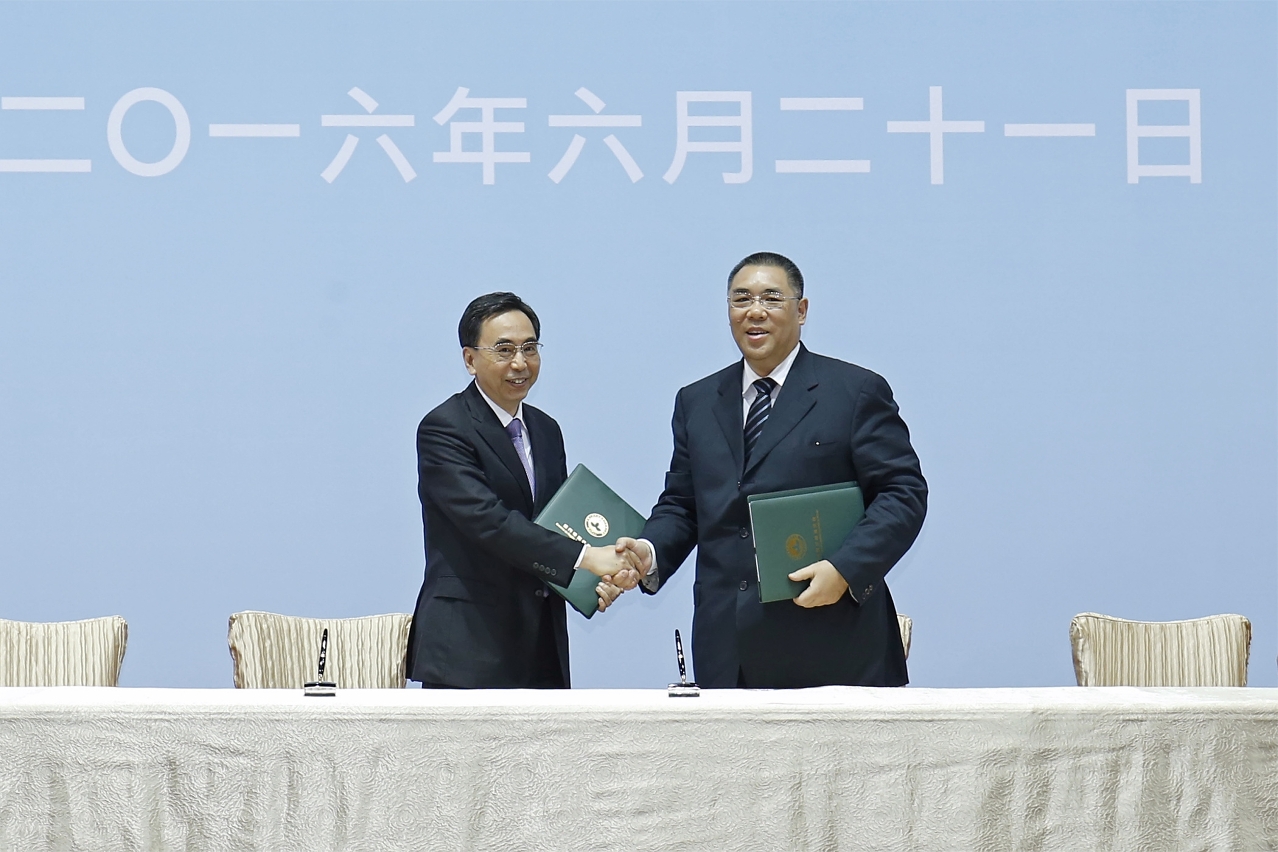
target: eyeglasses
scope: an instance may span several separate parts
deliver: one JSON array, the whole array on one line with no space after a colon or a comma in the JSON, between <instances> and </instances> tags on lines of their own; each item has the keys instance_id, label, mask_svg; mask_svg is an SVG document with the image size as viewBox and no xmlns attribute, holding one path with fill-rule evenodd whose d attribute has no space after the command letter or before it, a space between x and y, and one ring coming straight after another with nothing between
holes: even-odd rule
<instances>
[{"instance_id":1,"label":"eyeglasses","mask_svg":"<svg viewBox=\"0 0 1278 852\"><path fill-rule=\"evenodd\" d=\"M756 304L760 305L765 311L772 312L782 310L788 301L798 301L802 297L788 297L774 291L769 291L758 296L745 292L738 292L730 294L727 299L728 303L733 309L742 310L749 310Z\"/></svg>"},{"instance_id":2,"label":"eyeglasses","mask_svg":"<svg viewBox=\"0 0 1278 852\"><path fill-rule=\"evenodd\" d=\"M529 342L519 346L511 344L504 344L493 347L482 347L476 346L468 348L491 353L497 362L505 363L514 360L517 353L529 361L540 359L540 348L544 345L539 342Z\"/></svg>"}]
</instances>

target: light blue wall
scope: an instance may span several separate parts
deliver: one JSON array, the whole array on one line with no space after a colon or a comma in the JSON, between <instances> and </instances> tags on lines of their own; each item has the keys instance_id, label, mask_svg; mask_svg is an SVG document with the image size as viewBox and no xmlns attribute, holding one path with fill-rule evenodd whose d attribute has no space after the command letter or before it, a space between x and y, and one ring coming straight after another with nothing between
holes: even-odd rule
<instances>
[{"instance_id":1,"label":"light blue wall","mask_svg":"<svg viewBox=\"0 0 1278 852\"><path fill-rule=\"evenodd\" d=\"M0 110L0 159L90 159L90 173L0 175L0 617L47 621L119 612L132 626L125 685L229 686L226 615L246 608L335 617L412 609L422 573L413 436L419 417L466 383L454 332L462 306L481 291L515 289L542 313L546 357L532 400L563 424L571 464L584 461L644 511L657 499L668 456L674 391L737 357L726 324L723 277L739 256L765 247L794 257L810 283L809 347L875 369L891 381L932 488L929 518L918 544L888 578L900 609L916 618L912 682L930 686L1071 684L1067 621L1079 610L1161 620L1237 611L1253 619L1252 683L1276 685L1278 498L1276 7L1271 3L5 4L0 7L0 96L84 97L83 111ZM574 682L582 686L659 686L674 676L670 629L691 623L691 563L657 599L629 596L602 619L572 621ZM1201 99L1202 177L1127 178L1125 90L1198 89ZM180 100L193 126L189 152L170 174L140 178L121 167L107 145L108 114L137 87L160 87ZM724 184L739 156L694 153L673 185L662 179L676 152L676 91L751 92L754 168L748 183ZM432 120L461 85L477 97L527 98L527 107L497 112L527 131L497 136L498 149L530 152L530 164L497 164L494 184L482 185L479 165L433 163L449 132ZM549 125L548 115L591 112L573 93L583 86L643 126L613 130L645 174L633 185L596 130L561 184L547 178L575 131ZM321 125L320 115L365 112L347 93L354 85L415 125L385 130L418 175L406 184L367 128L348 166L331 184L320 178L348 131ZM926 119L929 86L942 86L945 119L985 121L985 131L944 137L944 184L930 184L928 137L887 132L887 122ZM173 146L175 122L161 105L145 101L127 112L121 136L135 159L157 161ZM776 159L869 159L869 174L777 174ZM209 138L210 123L298 123L297 138ZM1092 123L1094 138L1008 138L1004 123ZM862 97L861 112L781 112L780 97ZM1185 162L1186 138L1141 141L1142 162ZM1145 103L1141 124L1185 124L1186 103Z\"/></svg>"}]
</instances>

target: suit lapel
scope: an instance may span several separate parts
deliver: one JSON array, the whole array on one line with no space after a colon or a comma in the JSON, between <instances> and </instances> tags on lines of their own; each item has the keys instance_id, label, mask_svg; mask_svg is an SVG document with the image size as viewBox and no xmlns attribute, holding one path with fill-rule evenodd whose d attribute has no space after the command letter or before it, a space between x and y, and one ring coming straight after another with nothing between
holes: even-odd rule
<instances>
[{"instance_id":1,"label":"suit lapel","mask_svg":"<svg viewBox=\"0 0 1278 852\"><path fill-rule=\"evenodd\" d=\"M754 455L747 473L756 468L779 443L806 415L816 403L815 390L818 384L812 356L800 343L800 349L754 448Z\"/></svg>"},{"instance_id":2,"label":"suit lapel","mask_svg":"<svg viewBox=\"0 0 1278 852\"><path fill-rule=\"evenodd\" d=\"M477 432L482 440L488 444L519 484L530 508L534 504L533 497L526 473L508 433L502 427L496 415L481 394L474 382L466 390L466 398Z\"/></svg>"},{"instance_id":3,"label":"suit lapel","mask_svg":"<svg viewBox=\"0 0 1278 852\"><path fill-rule=\"evenodd\" d=\"M744 430L742 392L741 386L743 373L742 362L727 370L725 377L719 387L718 396L713 405L714 414L723 432L734 461L735 469L740 470L744 463Z\"/></svg>"},{"instance_id":4,"label":"suit lapel","mask_svg":"<svg viewBox=\"0 0 1278 852\"><path fill-rule=\"evenodd\" d=\"M533 450L533 461L537 492L534 496L534 513L538 512L551 495L546 492L554 472L551 466L551 454L552 440L549 430L544 427L542 412L524 404L524 415Z\"/></svg>"}]
</instances>

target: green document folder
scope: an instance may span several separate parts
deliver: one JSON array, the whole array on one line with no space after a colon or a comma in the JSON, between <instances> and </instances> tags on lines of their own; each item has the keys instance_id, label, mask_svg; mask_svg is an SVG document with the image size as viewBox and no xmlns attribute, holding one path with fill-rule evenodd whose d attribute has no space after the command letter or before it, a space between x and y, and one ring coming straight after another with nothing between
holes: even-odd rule
<instances>
[{"instance_id":1,"label":"green document folder","mask_svg":"<svg viewBox=\"0 0 1278 852\"><path fill-rule=\"evenodd\" d=\"M583 465L579 464L534 520L538 525L558 532L577 541L594 546L612 546L620 536L637 538L647 520ZM551 582L546 584L563 597L576 609L589 619L598 610L598 599L595 589L598 579L592 572L577 568L567 589Z\"/></svg>"},{"instance_id":2,"label":"green document folder","mask_svg":"<svg viewBox=\"0 0 1278 852\"><path fill-rule=\"evenodd\" d=\"M808 583L789 580L788 574L825 558L840 547L864 514L863 496L856 483L850 482L748 496L748 505L754 541L760 600L765 603L796 598L806 587Z\"/></svg>"}]
</instances>

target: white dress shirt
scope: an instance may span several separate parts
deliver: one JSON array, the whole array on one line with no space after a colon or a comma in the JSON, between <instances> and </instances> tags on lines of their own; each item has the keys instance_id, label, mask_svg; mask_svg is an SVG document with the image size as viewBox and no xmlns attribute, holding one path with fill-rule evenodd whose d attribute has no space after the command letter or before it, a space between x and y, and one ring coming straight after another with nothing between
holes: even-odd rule
<instances>
[{"instance_id":1,"label":"white dress shirt","mask_svg":"<svg viewBox=\"0 0 1278 852\"><path fill-rule=\"evenodd\" d=\"M747 361L744 365L742 393L743 403L743 423L748 420L750 407L758 396L758 392L753 383L762 377L754 371ZM768 377L777 382L778 387L772 390L772 405L774 406L798 352L799 347L797 343L791 351L780 364L772 370Z\"/></svg>"},{"instance_id":2,"label":"white dress shirt","mask_svg":"<svg viewBox=\"0 0 1278 852\"><path fill-rule=\"evenodd\" d=\"M759 393L752 383L763 377L754 371L747 360L744 364L742 384L742 402L743 424L748 419L750 407ZM772 390L772 405L774 406L799 350L799 346L797 342L788 355L771 372L768 377L776 381L778 386ZM659 576L656 552L651 543L645 539L639 539L648 547L652 557L652 565L650 570L641 580L646 589L655 593L659 586Z\"/></svg>"}]
</instances>

